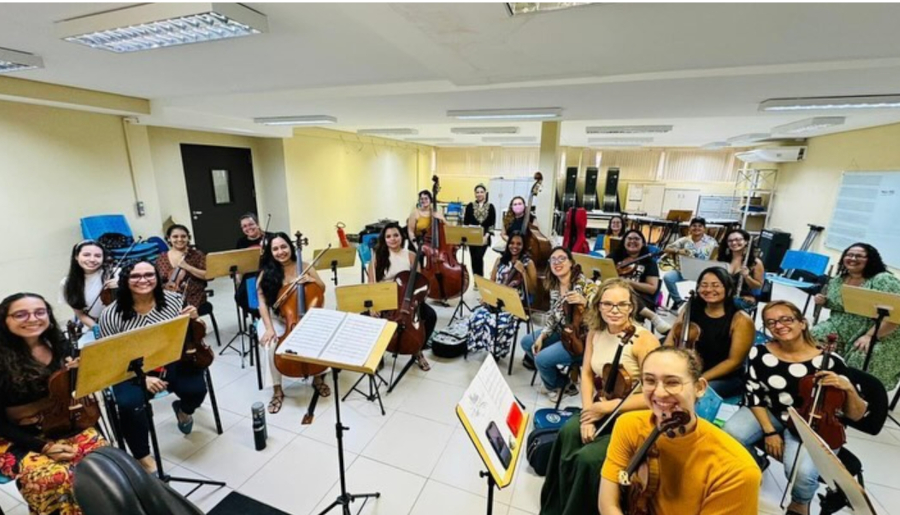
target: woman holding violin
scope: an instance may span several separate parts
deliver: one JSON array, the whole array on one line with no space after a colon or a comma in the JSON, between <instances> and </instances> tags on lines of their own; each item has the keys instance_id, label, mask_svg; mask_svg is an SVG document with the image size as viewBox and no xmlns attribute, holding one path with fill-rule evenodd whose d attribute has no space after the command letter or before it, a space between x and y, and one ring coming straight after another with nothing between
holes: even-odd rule
<instances>
[{"instance_id":1,"label":"woman holding violin","mask_svg":"<svg viewBox=\"0 0 900 515\"><path fill-rule=\"evenodd\" d=\"M478 184L474 189L475 197L475 201L468 204L465 209L463 224L469 226L481 226L487 238L484 246L470 246L469 248L471 259L472 270L475 275L484 277L484 255L487 249L490 245L490 236L496 221L496 213L494 207L488 200L488 193L484 184Z\"/></svg>"},{"instance_id":2,"label":"woman holding violin","mask_svg":"<svg viewBox=\"0 0 900 515\"><path fill-rule=\"evenodd\" d=\"M303 287L308 283L315 283L324 294L326 286L314 268L306 262L301 263L301 268L307 271L305 275L298 278L297 265L297 250L287 233L277 232L266 240L257 287L260 317L262 322L257 328L260 343L266 350L273 387L273 394L268 405L268 412L272 414L278 413L283 405L285 394L282 386L283 375L275 365L275 352L279 338L284 336L286 326L284 318L276 307L282 287L297 283L299 287ZM313 386L323 398L331 395L330 387L325 383L324 374L314 376Z\"/></svg>"},{"instance_id":3,"label":"woman holding violin","mask_svg":"<svg viewBox=\"0 0 900 515\"><path fill-rule=\"evenodd\" d=\"M847 313L844 309L841 287L847 285L900 295L900 280L888 271L877 248L865 243L854 243L844 250L841 256L837 275L828 282L824 291L815 297L816 304L830 309L829 318L813 327L812 332L815 338L822 339L830 333L838 334L837 352L842 355L850 366L862 369L875 329L874 320L854 314ZM880 326L877 344L874 348L868 371L879 379L888 391L894 389L900 380L900 332L895 324L885 320Z\"/></svg>"},{"instance_id":4,"label":"woman holding violin","mask_svg":"<svg viewBox=\"0 0 900 515\"><path fill-rule=\"evenodd\" d=\"M60 302L69 305L76 317L86 328L91 329L95 326L105 306L100 299L103 288L114 289L117 283L116 279L111 277L106 265L107 254L105 248L95 240L86 240L74 245L71 256L69 271L66 277L61 281Z\"/></svg>"},{"instance_id":5,"label":"woman holding violin","mask_svg":"<svg viewBox=\"0 0 900 515\"><path fill-rule=\"evenodd\" d=\"M815 377L822 386L835 388L846 393L844 405L838 407L848 419L859 420L865 415L867 405L847 378L842 375L847 367L837 355L831 354L827 370L823 370L823 350L819 348L808 328L807 322L802 313L794 304L786 301L775 301L767 304L762 312L764 324L772 335L772 340L763 346L753 346L749 354L750 361L746 382L745 405L724 425L724 430L749 449L763 470L768 464L766 457L758 457L752 446L764 440L766 454L784 463L786 477L791 477L794 463L798 468L787 513L791 515L808 515L810 504L818 488L818 473L809 455L803 452L798 462L796 457L800 447L800 440L794 433L785 430L788 422L788 407L799 409L804 400L800 395L802 380L809 376Z\"/></svg>"},{"instance_id":6,"label":"woman holding violin","mask_svg":"<svg viewBox=\"0 0 900 515\"><path fill-rule=\"evenodd\" d=\"M660 288L660 276L655 257L650 251L643 234L636 230L627 230L623 238L623 245L609 256L617 265L619 276L631 282L632 287L638 295L638 304L636 308L636 316L639 321L649 319L657 331L664 334L670 330L671 326L655 313L656 297Z\"/></svg>"},{"instance_id":7,"label":"woman holding violin","mask_svg":"<svg viewBox=\"0 0 900 515\"><path fill-rule=\"evenodd\" d=\"M734 284L726 271L719 267L709 267L698 276L697 293L690 301L690 311L682 310L673 330L669 332L665 340L666 345L684 346L695 349L704 366L702 376L717 394L726 398L742 394L744 390L743 367L755 339L755 327L750 317L734 305ZM685 319L700 332L694 340L688 335L688 342L681 342L682 330Z\"/></svg>"},{"instance_id":8,"label":"woman holding violin","mask_svg":"<svg viewBox=\"0 0 900 515\"><path fill-rule=\"evenodd\" d=\"M595 291L594 283L587 281L576 264L570 250L558 245L550 252L550 272L544 285L550 293L550 308L546 314L544 328L522 338L520 345L526 353L523 362L528 369L532 363L540 373L543 386L550 398L556 399L566 383L566 378L558 370L557 365L569 365L582 357L570 353L561 343L561 332L566 324L567 310L586 306ZM571 396L577 394L577 388L573 383L564 394Z\"/></svg>"},{"instance_id":9,"label":"woman holding violin","mask_svg":"<svg viewBox=\"0 0 900 515\"><path fill-rule=\"evenodd\" d=\"M88 453L107 444L94 427L58 438L49 438L42 430L42 414L51 401L49 387L50 376L60 370L77 368L78 362L70 359L70 344L60 330L51 307L41 296L31 293L18 293L5 298L0 304L0 474L14 480L31 513L40 514L80 515L81 511L75 502L73 489L75 465Z\"/></svg>"},{"instance_id":10,"label":"woman holding violin","mask_svg":"<svg viewBox=\"0 0 900 515\"><path fill-rule=\"evenodd\" d=\"M399 273L410 271L415 264L415 254L405 248L403 233L399 224L395 223L390 223L383 228L377 240L373 254L373 257L368 266L368 283L385 282L393 282ZM429 340L434 331L437 321L437 313L426 303L422 301L419 305L419 315L425 326L425 342ZM421 350L416 357L416 362L420 369L424 371L430 370L430 365Z\"/></svg>"},{"instance_id":11,"label":"woman holding violin","mask_svg":"<svg viewBox=\"0 0 900 515\"><path fill-rule=\"evenodd\" d=\"M409 216L407 223L407 230L410 246L414 245L418 235L423 235L425 243L430 243L431 237L431 227L432 219L444 220L443 214L435 208L434 201L434 197L431 191L427 190L421 190L418 195L418 203Z\"/></svg>"},{"instance_id":12,"label":"woman holding violin","mask_svg":"<svg viewBox=\"0 0 900 515\"><path fill-rule=\"evenodd\" d=\"M757 515L762 474L745 449L723 431L697 416L695 405L706 392L707 382L701 376L700 359L692 351L671 347L659 347L646 356L641 367L642 396L649 410L626 413L617 420L602 469L599 499L600 512L604 515L652 514L657 515Z\"/></svg>"},{"instance_id":13,"label":"woman holding violin","mask_svg":"<svg viewBox=\"0 0 900 515\"><path fill-rule=\"evenodd\" d=\"M597 434L598 425L619 413L647 409L636 381L640 374L640 365L648 354L660 344L652 333L636 323L632 316L635 304L635 295L628 282L621 279L609 279L602 283L590 306L587 318L590 330L586 338L580 382L582 409L580 417L571 417L561 430L550 454L546 479L542 490L540 515L580 515L597 514L597 500L599 491L600 469L605 458L612 424L606 424L602 432ZM605 389L607 381L613 381L612 388L615 394L606 394Z\"/></svg>"},{"instance_id":14,"label":"woman holding violin","mask_svg":"<svg viewBox=\"0 0 900 515\"><path fill-rule=\"evenodd\" d=\"M482 304L475 309L470 317L467 344L470 352L489 348L497 360L509 354L518 322L509 312L501 311L498 315L492 307ZM512 233L509 238L504 252L496 262L491 274L491 281L516 289L522 302L526 305L526 296L533 292L537 282L537 269L524 249L524 239L520 233Z\"/></svg>"},{"instance_id":15,"label":"woman holding violin","mask_svg":"<svg viewBox=\"0 0 900 515\"><path fill-rule=\"evenodd\" d=\"M511 200L507 210L504 214L503 221L503 228L501 236L504 241L507 241L512 233L517 232L521 234L525 234L526 224L525 220L526 202L524 198L520 196L514 196ZM534 216L531 215L529 221L534 220Z\"/></svg>"},{"instance_id":16,"label":"woman holding violin","mask_svg":"<svg viewBox=\"0 0 900 515\"><path fill-rule=\"evenodd\" d=\"M149 446L149 423L144 412L144 398L147 392L154 395L167 389L179 398L172 403L172 408L176 415L178 429L185 434L190 434L193 427L193 412L202 405L207 393L207 388L203 370L185 366L179 361L165 367L163 374L147 373L146 384L140 387L130 380L114 385L113 390L121 422L123 436L132 454L149 473L155 473L156 465ZM124 266L120 275L116 300L104 310L100 318L101 336L106 337L169 320L185 314L196 320L198 316L195 306L183 306L183 299L180 294L163 289L162 279L153 264L145 259Z\"/></svg>"},{"instance_id":17,"label":"woman holding violin","mask_svg":"<svg viewBox=\"0 0 900 515\"><path fill-rule=\"evenodd\" d=\"M615 215L610 218L607 229L604 235L603 244L604 255L609 256L611 253L612 238L622 239L626 230L626 225L624 217L620 215Z\"/></svg>"},{"instance_id":18,"label":"woman holding violin","mask_svg":"<svg viewBox=\"0 0 900 515\"><path fill-rule=\"evenodd\" d=\"M748 232L738 227L727 232L724 238L726 245L719 253L718 260L727 263L735 285L740 282L740 291L736 292L734 302L739 309L750 310L756 305L757 301L754 291L758 292L763 286L765 270L761 259L757 257L757 247L751 244L751 238Z\"/></svg>"},{"instance_id":19,"label":"woman holding violin","mask_svg":"<svg viewBox=\"0 0 900 515\"><path fill-rule=\"evenodd\" d=\"M166 281L164 288L181 294L185 297L187 304L198 308L206 302L206 255L201 251L189 245L191 237L188 229L184 225L174 224L166 230L166 239L170 247L169 251L160 255L157 259L156 266L162 278Z\"/></svg>"}]
</instances>

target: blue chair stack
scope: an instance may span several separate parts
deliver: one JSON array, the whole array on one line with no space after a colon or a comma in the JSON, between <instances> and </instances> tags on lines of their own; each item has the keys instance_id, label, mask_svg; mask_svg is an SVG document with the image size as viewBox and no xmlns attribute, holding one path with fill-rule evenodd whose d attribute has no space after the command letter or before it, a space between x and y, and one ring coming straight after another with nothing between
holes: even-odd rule
<instances>
[{"instance_id":1,"label":"blue chair stack","mask_svg":"<svg viewBox=\"0 0 900 515\"><path fill-rule=\"evenodd\" d=\"M82 218L80 222L83 237L86 239L99 240L102 235L111 233L120 234L133 238L133 233L124 215L118 214L111 215L99 215ZM129 260L142 259L154 260L159 253L159 248L157 244L152 242L142 242L134 246L129 255ZM120 249L108 249L113 259L119 259L127 253L127 248Z\"/></svg>"}]
</instances>

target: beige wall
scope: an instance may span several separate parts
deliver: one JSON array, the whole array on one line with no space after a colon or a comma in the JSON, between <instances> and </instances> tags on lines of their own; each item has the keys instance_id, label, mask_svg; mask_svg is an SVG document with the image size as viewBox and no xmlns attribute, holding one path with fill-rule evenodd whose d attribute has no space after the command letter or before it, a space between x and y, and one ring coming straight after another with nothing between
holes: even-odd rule
<instances>
[{"instance_id":1,"label":"beige wall","mask_svg":"<svg viewBox=\"0 0 900 515\"><path fill-rule=\"evenodd\" d=\"M430 173L430 147L420 146L320 129L296 130L294 137L284 140L285 167L287 178L288 201L290 208L290 233L300 230L308 237L312 249L323 248L329 243L337 244L335 225L339 220L346 224L349 232L357 232L365 225L383 217L405 222L416 201L416 192L424 187L429 188L432 183L420 184Z\"/></svg>"},{"instance_id":2,"label":"beige wall","mask_svg":"<svg viewBox=\"0 0 900 515\"><path fill-rule=\"evenodd\" d=\"M808 140L807 160L796 163L787 163L780 166L775 193L773 211L769 226L790 232L793 237L792 248L798 248L807 234L807 224L825 225L826 229L817 239L812 250L830 255L835 260L841 252L824 247L825 237L837 196L843 171L865 171L900 170L900 124L885 126L812 138ZM879 242L870 242L877 247Z\"/></svg>"}]
</instances>

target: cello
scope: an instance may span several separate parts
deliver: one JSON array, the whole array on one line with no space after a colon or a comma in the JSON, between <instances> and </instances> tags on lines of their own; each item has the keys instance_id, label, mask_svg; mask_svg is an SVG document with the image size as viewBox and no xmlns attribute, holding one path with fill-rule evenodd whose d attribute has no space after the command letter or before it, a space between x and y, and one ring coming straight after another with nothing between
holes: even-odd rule
<instances>
[{"instance_id":1,"label":"cello","mask_svg":"<svg viewBox=\"0 0 900 515\"><path fill-rule=\"evenodd\" d=\"M187 333L186 333L180 363L196 370L202 370L207 368L212 364L215 355L211 348L206 343L204 339L207 333L206 327L204 323L198 319L192 318L189 321ZM183 283L184 289L186 289L187 283L192 279L188 276ZM187 307L187 298L183 297L182 309Z\"/></svg>"},{"instance_id":2,"label":"cello","mask_svg":"<svg viewBox=\"0 0 900 515\"><path fill-rule=\"evenodd\" d=\"M426 300L430 287L428 278L418 270L418 265L425 246L419 242L417 248L416 258L410 271L403 271L396 274L394 281L398 286L398 309L381 313L383 317L398 324L398 329L394 334L387 347L387 351L394 354L415 355L419 353L424 346L426 333L424 324L419 317L419 306Z\"/></svg>"},{"instance_id":3,"label":"cello","mask_svg":"<svg viewBox=\"0 0 900 515\"><path fill-rule=\"evenodd\" d=\"M76 388L77 376L77 368L69 369L64 367L50 376L48 387L51 405L41 412L41 425L42 431L47 437L55 439L68 437L95 426L100 418L100 408L95 398L91 395L76 399L73 395ZM76 360L78 351L78 341L81 335L81 328L70 320L67 324L67 335L70 346L71 358Z\"/></svg>"},{"instance_id":4,"label":"cello","mask_svg":"<svg viewBox=\"0 0 900 515\"><path fill-rule=\"evenodd\" d=\"M538 279L534 294L534 306L543 309L549 308L549 295L543 285L549 271L549 259L553 246L549 239L540 231L531 213L534 197L539 194L543 179L541 172L535 172L534 177L535 181L530 191L526 206L522 232L525 244L525 249L535 264L538 274Z\"/></svg>"},{"instance_id":5,"label":"cello","mask_svg":"<svg viewBox=\"0 0 900 515\"><path fill-rule=\"evenodd\" d=\"M430 285L428 293L428 298L441 301L446 304L447 300L464 294L469 284L468 270L460 265L456 257L457 246L449 245L446 241L444 226L444 221L438 219L432 215L431 228L431 242L421 245L425 247L424 254L427 258L422 270L422 275L428 278ZM439 178L435 175L431 178L433 183L432 194L434 201L432 212L437 202L437 196L440 190Z\"/></svg>"}]
</instances>

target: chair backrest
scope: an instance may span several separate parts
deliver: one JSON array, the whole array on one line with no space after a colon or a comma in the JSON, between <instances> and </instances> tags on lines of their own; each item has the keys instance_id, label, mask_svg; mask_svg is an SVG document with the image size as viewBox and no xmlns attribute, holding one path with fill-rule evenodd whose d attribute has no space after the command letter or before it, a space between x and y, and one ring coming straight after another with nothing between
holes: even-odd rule
<instances>
[{"instance_id":1,"label":"chair backrest","mask_svg":"<svg viewBox=\"0 0 900 515\"><path fill-rule=\"evenodd\" d=\"M785 255L780 266L782 271L795 270L802 270L815 276L819 276L825 273L829 260L828 256L811 252L795 250L788 250Z\"/></svg>"},{"instance_id":2,"label":"chair backrest","mask_svg":"<svg viewBox=\"0 0 900 515\"><path fill-rule=\"evenodd\" d=\"M248 307L252 310L259 310L259 302L257 294L257 283L258 277L255 275L246 278L245 282L247 294L247 303Z\"/></svg>"},{"instance_id":3,"label":"chair backrest","mask_svg":"<svg viewBox=\"0 0 900 515\"><path fill-rule=\"evenodd\" d=\"M377 232L364 235L363 236L357 248L361 263L364 269L372 258L372 251L376 243L378 236Z\"/></svg>"},{"instance_id":4,"label":"chair backrest","mask_svg":"<svg viewBox=\"0 0 900 515\"><path fill-rule=\"evenodd\" d=\"M81 218L80 223L82 231L82 236L86 239L99 239L103 234L110 233L116 233L128 236L133 238L133 233L127 220L123 214L112 214L110 215L99 215Z\"/></svg>"},{"instance_id":5,"label":"chair backrest","mask_svg":"<svg viewBox=\"0 0 900 515\"><path fill-rule=\"evenodd\" d=\"M447 204L446 214L453 216L453 215L457 216L461 215L462 211L462 202L451 202Z\"/></svg>"},{"instance_id":6,"label":"chair backrest","mask_svg":"<svg viewBox=\"0 0 900 515\"><path fill-rule=\"evenodd\" d=\"M594 251L598 251L603 250L603 246L605 237L605 235L600 234L602 235L598 235L595 241L594 245L592 249Z\"/></svg>"},{"instance_id":7,"label":"chair backrest","mask_svg":"<svg viewBox=\"0 0 900 515\"><path fill-rule=\"evenodd\" d=\"M159 254L165 253L169 250L169 246L164 240L164 239L158 236L152 236L146 240L147 242L155 245Z\"/></svg>"},{"instance_id":8,"label":"chair backrest","mask_svg":"<svg viewBox=\"0 0 900 515\"><path fill-rule=\"evenodd\" d=\"M862 419L856 422L845 417L844 421L848 426L871 435L876 435L882 430L888 414L889 404L887 392L882 382L874 376L861 370L848 367L846 376L855 385L860 395L868 404L868 411Z\"/></svg>"}]
</instances>

